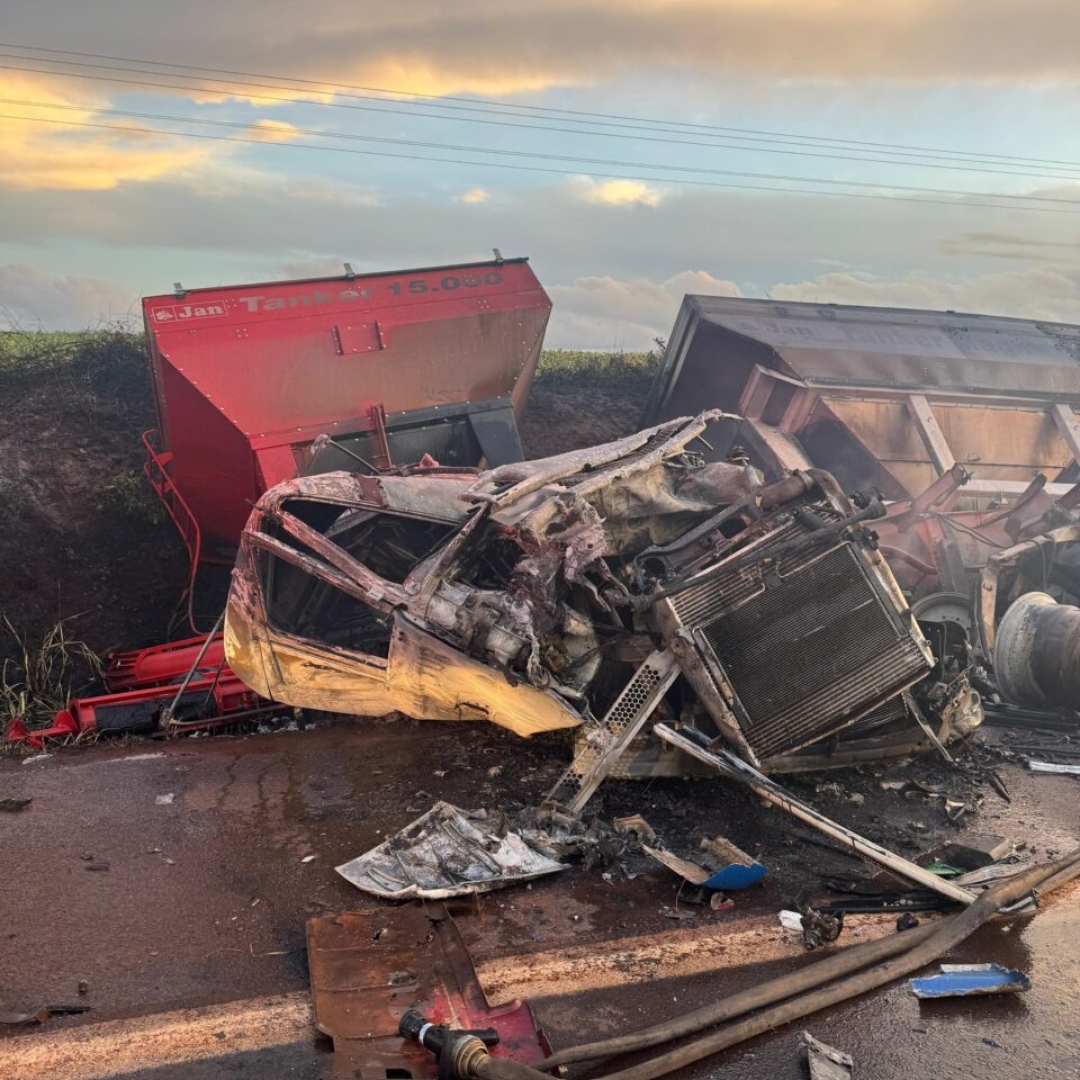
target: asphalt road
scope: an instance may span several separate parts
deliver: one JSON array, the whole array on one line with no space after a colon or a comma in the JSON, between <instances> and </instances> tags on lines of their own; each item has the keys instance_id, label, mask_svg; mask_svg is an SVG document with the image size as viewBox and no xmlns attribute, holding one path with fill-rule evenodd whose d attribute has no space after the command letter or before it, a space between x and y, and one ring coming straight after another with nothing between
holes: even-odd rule
<instances>
[{"instance_id":1,"label":"asphalt road","mask_svg":"<svg viewBox=\"0 0 1080 1080\"><path fill-rule=\"evenodd\" d=\"M33 798L27 810L0 815L0 1009L79 1003L92 1007L83 1016L51 1019L43 1029L0 1028L0 1077L96 1080L100 1078L325 1077L333 1071L329 1042L311 1030L304 936L307 918L372 905L332 870L443 798L467 806L534 801L564 766L560 745L549 741L522 742L478 726L405 722L328 725L297 732L68 748L36 761L0 758L0 798ZM774 883L739 896L734 910L673 920L678 882L658 866L627 880L605 881L599 871L572 870L556 878L492 895L461 925L489 998L500 1000L518 994L530 1000L555 1047L654 1022L807 962L802 946L775 922L783 891ZM807 1021L810 1032L854 1055L859 1078L947 1077L962 1080L1075 1077L1080 1071L1080 885L1064 890L1034 917L991 924L950 958L964 962L998 961L1028 972L1033 989L1021 996L920 1004L901 983ZM987 800L970 827L1023 839L1041 856L1075 847L1080 834L1080 787L1074 778L1030 774L1018 766L1005 766L1012 804ZM805 1076L793 1028L774 1032L680 1075L780 1080ZM685 784L689 814L723 829L725 802L710 780ZM891 930L891 920L865 916L849 920L842 943ZM617 797L632 806L651 797L649 785L622 784ZM771 831L786 829L776 810L759 810ZM897 801L896 813L911 815L910 805Z\"/></svg>"}]
</instances>

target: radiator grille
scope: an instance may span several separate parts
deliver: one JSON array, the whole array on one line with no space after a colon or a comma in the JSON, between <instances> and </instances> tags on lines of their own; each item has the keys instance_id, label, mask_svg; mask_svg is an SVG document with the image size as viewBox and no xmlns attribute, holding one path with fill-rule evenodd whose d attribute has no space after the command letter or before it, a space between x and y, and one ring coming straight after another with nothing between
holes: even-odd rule
<instances>
[{"instance_id":1,"label":"radiator grille","mask_svg":"<svg viewBox=\"0 0 1080 1080\"><path fill-rule=\"evenodd\" d=\"M781 573L763 578L757 568L732 571L702 585L708 600L696 590L673 599L673 606L684 623L699 631L698 639L713 655L726 674L742 707L740 719L744 735L759 759L793 751L843 727L914 681L927 667L914 636L899 627L865 574L852 544L843 543L823 554L817 553L797 565L785 564Z\"/></svg>"}]
</instances>

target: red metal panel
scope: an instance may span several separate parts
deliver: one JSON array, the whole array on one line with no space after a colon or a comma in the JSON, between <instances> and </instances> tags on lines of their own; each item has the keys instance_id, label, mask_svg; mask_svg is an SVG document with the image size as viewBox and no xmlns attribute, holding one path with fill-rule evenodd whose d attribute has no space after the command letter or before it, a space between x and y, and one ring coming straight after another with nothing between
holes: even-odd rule
<instances>
[{"instance_id":1,"label":"red metal panel","mask_svg":"<svg viewBox=\"0 0 1080 1080\"><path fill-rule=\"evenodd\" d=\"M551 305L526 260L500 260L411 271L195 290L143 300L163 451L171 453L170 478L202 529L204 558L235 544L253 501L270 485L295 474L296 451L324 431L340 435L371 430L372 409L380 408L388 414L512 395L515 409L520 409L534 369Z\"/></svg>"}]
</instances>

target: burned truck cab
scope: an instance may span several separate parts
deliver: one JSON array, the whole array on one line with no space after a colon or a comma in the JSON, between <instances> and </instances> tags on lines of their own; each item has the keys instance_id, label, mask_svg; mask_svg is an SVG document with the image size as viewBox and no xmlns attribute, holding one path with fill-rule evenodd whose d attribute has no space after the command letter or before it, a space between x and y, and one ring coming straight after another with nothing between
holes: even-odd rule
<instances>
[{"instance_id":1,"label":"burned truck cab","mask_svg":"<svg viewBox=\"0 0 1080 1080\"><path fill-rule=\"evenodd\" d=\"M562 728L578 728L572 782L613 766L660 720L720 740L749 764L767 771L809 767L869 758L927 746L926 721L908 692L932 672L934 657L877 547L872 523L885 512L876 496L846 496L827 472L795 472L769 485L743 461L707 462L694 446L717 412L667 422L616 442L481 472L426 465L375 475L328 473L280 484L261 498L243 534L227 611L225 642L232 669L261 695L296 706L369 716L398 711L419 719L486 719L524 736ZM940 709L930 715L944 738L946 714Z\"/></svg>"}]
</instances>

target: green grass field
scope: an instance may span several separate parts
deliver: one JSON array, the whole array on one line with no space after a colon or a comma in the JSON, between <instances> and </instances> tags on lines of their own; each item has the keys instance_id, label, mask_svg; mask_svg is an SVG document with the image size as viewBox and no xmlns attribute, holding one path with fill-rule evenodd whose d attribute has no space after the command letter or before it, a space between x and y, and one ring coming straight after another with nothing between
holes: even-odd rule
<instances>
[{"instance_id":1,"label":"green grass field","mask_svg":"<svg viewBox=\"0 0 1080 1080\"><path fill-rule=\"evenodd\" d=\"M143 336L117 328L82 332L0 331L0 378L39 375L44 376L61 374L65 369L74 372L88 367L140 368L140 378L145 365ZM606 351L557 349L541 351L536 377L540 380L600 379L628 377L652 379L662 356L662 341L648 352Z\"/></svg>"}]
</instances>

